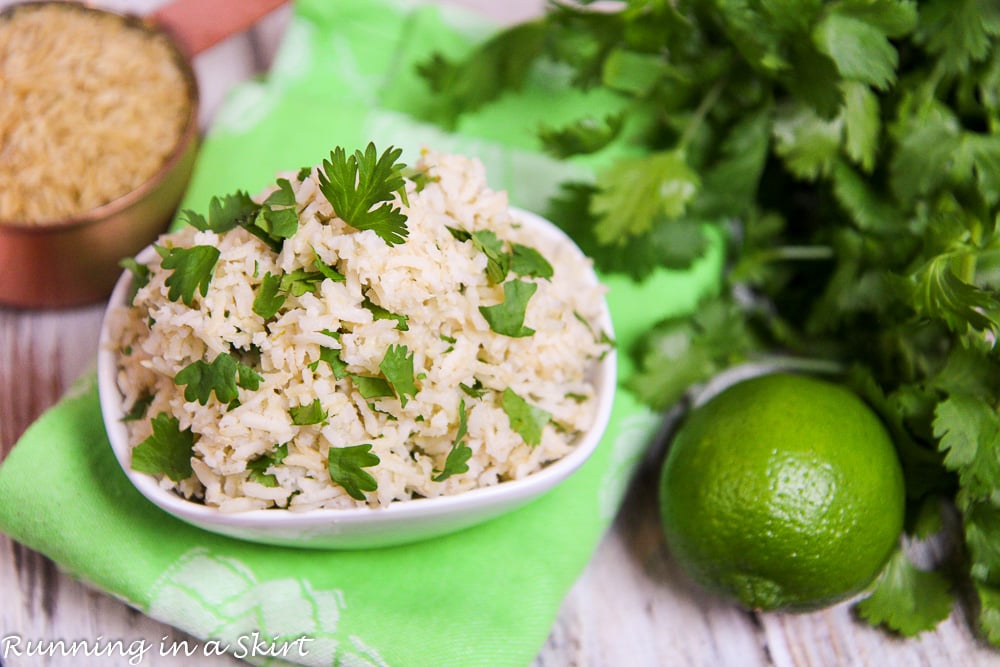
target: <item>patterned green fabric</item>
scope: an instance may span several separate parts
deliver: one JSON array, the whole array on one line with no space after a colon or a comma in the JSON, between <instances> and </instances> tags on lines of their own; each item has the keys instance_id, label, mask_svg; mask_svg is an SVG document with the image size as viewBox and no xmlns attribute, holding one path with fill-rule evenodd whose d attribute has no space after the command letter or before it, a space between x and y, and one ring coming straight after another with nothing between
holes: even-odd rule
<instances>
[{"instance_id":1,"label":"patterned green fabric","mask_svg":"<svg viewBox=\"0 0 1000 667\"><path fill-rule=\"evenodd\" d=\"M402 547L355 552L320 552L255 545L209 534L170 518L138 495L121 472L104 435L93 378L88 376L28 430L0 469L0 531L53 559L61 568L158 619L207 640L203 653L226 647L242 658L258 636L289 649L282 658L309 665L496 666L529 664L547 637L562 600L615 515L632 471L661 420L622 389L618 392L609 429L597 452L581 471L551 493L512 514L452 535ZM240 189L254 193L274 179L275 173L317 163L337 144L352 150L374 140L379 147L398 145L411 157L423 146L481 157L493 188L508 190L513 204L541 212L557 183L569 176L589 177L593 163L560 164L541 154L528 129L532 118L562 117L609 102L578 95L554 96L544 80L464 119L451 134L425 121L434 117L434 101L412 67L437 47L456 54L487 34L491 27L450 10L381 0L299 1L272 72L265 80L246 83L231 92L204 144L185 206L204 211L210 196ZM660 317L693 309L700 295L716 287L722 244L715 242L709 255L688 273L661 273L639 285L620 276L605 276L619 346L625 350L642 330ZM631 371L626 354L620 354L622 378Z\"/></svg>"}]
</instances>

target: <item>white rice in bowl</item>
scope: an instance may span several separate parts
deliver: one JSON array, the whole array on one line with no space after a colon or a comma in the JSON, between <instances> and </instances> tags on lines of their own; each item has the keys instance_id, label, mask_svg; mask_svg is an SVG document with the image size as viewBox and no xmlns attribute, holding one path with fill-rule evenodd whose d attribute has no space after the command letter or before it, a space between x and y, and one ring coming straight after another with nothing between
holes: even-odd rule
<instances>
[{"instance_id":1,"label":"white rice in bowl","mask_svg":"<svg viewBox=\"0 0 1000 667\"><path fill-rule=\"evenodd\" d=\"M577 248L532 235L509 210L506 194L488 189L484 167L477 160L425 151L383 205L405 215L406 237L387 240L375 229L360 230L344 222L323 192L328 163L280 177L276 186L243 203L254 216L266 208L298 223L293 234L276 237L244 223L225 230L204 222L160 237L154 261L132 267L139 285L129 306L110 311L109 330L118 358L117 380L125 407L134 468L156 475L162 487L226 512L279 507L294 510L388 505L397 501L452 494L523 478L567 454L594 420L595 388L590 375L611 344L599 325L605 295ZM224 218L223 205L211 212Z\"/></svg>"}]
</instances>

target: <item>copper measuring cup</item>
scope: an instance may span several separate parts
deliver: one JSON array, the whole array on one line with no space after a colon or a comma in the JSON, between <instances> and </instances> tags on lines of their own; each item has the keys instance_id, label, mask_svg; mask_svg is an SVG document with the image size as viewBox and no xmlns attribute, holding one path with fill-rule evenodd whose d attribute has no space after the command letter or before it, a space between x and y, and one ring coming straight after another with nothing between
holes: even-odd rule
<instances>
[{"instance_id":1,"label":"copper measuring cup","mask_svg":"<svg viewBox=\"0 0 1000 667\"><path fill-rule=\"evenodd\" d=\"M94 8L88 5L57 0L39 2L16 3L0 11L0 18L26 4L51 4L72 5L77 10L115 14L131 25L167 36L172 45L176 62L186 82L190 98L190 109L177 143L157 172L134 190L110 202L80 214L43 223L0 221L0 305L34 308L83 305L105 299L121 271L118 261L134 254L154 240L165 228L175 212L189 182L198 148L199 91L191 61L198 54L229 36L245 30L266 14L283 4L287 0L173 0L146 17Z\"/></svg>"}]
</instances>

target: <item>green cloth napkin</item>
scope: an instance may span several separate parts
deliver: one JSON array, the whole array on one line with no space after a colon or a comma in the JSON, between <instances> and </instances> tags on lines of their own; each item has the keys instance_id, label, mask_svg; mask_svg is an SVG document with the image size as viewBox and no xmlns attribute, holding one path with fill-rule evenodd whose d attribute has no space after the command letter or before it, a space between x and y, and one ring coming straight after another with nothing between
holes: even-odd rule
<instances>
[{"instance_id":1,"label":"green cloth napkin","mask_svg":"<svg viewBox=\"0 0 1000 667\"><path fill-rule=\"evenodd\" d=\"M262 546L213 535L171 518L142 498L121 472L105 437L92 375L86 377L24 434L0 469L0 531L53 559L62 569L156 618L205 640L204 654L227 646L238 657L248 656L257 636L287 648L286 660L308 665L476 666L527 665L547 637L562 600L615 515L632 472L662 420L620 388L608 431L595 455L575 476L542 498L513 513L452 535L405 546L368 551L324 552ZM254 192L273 180L276 172L320 162L336 144L353 151L373 139L380 148L394 143L412 160L422 146L481 157L493 188L508 190L513 204L544 213L544 203L564 178L592 174L591 162L558 163L542 155L531 133L532 119L564 118L614 101L576 93L554 96L551 80L541 75L524 90L461 120L455 132L446 132L426 121L435 117L435 102L412 66L437 48L457 54L488 34L492 26L451 9L385 0L300 0L270 76L232 90L203 145L185 206L204 211L211 196L239 188ZM721 243L716 239L706 257L688 273L661 272L640 285L619 276L604 276L620 349L625 350L642 330L663 316L692 310L701 295L715 288L721 265ZM626 353L620 354L622 378L631 371Z\"/></svg>"}]
</instances>

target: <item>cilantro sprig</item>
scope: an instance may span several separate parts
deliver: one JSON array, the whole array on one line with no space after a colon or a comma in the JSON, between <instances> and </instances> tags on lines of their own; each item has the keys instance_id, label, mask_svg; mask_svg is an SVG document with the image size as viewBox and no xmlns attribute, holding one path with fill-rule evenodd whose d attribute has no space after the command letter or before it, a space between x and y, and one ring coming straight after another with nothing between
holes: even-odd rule
<instances>
[{"instance_id":1,"label":"cilantro sprig","mask_svg":"<svg viewBox=\"0 0 1000 667\"><path fill-rule=\"evenodd\" d=\"M168 291L168 298L173 301L181 300L187 307L194 303L195 292L200 293L202 297L206 296L221 252L216 247L196 245L188 248L182 247L165 248L158 246L154 246L161 258L161 267L172 272L165 280Z\"/></svg>"},{"instance_id":2,"label":"cilantro sprig","mask_svg":"<svg viewBox=\"0 0 1000 667\"><path fill-rule=\"evenodd\" d=\"M390 147L379 156L375 144L369 143L364 152L359 150L350 155L341 147L335 148L323 163L319 176L320 190L333 207L335 213L346 223L359 230L372 230L388 245L392 246L403 242L408 234L405 215L393 201L397 193L405 198L404 164L397 161L402 153L402 149Z\"/></svg>"}]
</instances>

